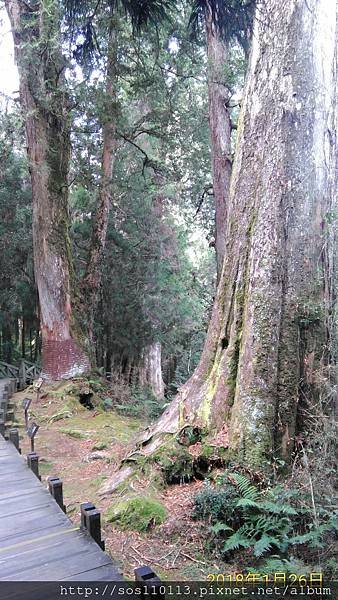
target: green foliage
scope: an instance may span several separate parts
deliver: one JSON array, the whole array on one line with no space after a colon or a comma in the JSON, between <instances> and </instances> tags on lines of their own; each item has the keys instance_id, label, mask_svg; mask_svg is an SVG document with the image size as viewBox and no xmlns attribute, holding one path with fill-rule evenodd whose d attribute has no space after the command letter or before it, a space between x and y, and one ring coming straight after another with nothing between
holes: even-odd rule
<instances>
[{"instance_id":1,"label":"green foliage","mask_svg":"<svg viewBox=\"0 0 338 600\"><path fill-rule=\"evenodd\" d=\"M238 496L236 490L233 486L224 486L214 489L207 480L202 490L195 497L193 514L194 518L206 521L212 524L215 529L213 529L214 533L221 531L224 523L233 528L238 524L238 518L234 511Z\"/></svg>"},{"instance_id":2,"label":"green foliage","mask_svg":"<svg viewBox=\"0 0 338 600\"><path fill-rule=\"evenodd\" d=\"M32 344L24 344L18 345L18 320L25 321L26 332L31 331L31 342L36 342L38 323L36 312L37 297L35 289L32 259L32 238L31 227L32 221L31 198L31 190L28 178L28 172L26 160L22 152L22 134L21 123L17 114L4 112L0 116L0 155L1 165L0 188L0 327L2 331L0 346L0 359L10 363L15 361L21 357L22 351L27 352L27 358L33 358L34 349Z\"/></svg>"},{"instance_id":3,"label":"green foliage","mask_svg":"<svg viewBox=\"0 0 338 600\"><path fill-rule=\"evenodd\" d=\"M215 488L208 486L195 498L194 516L213 524L210 532L214 535L215 545L222 548L222 552L228 558L231 552L245 549L258 560L271 558L264 563L264 569L270 568L274 561L286 564L291 555L291 566L295 556L306 548L308 553L325 549L328 537L338 530L337 513L325 507L318 505L315 517L307 494L300 495L297 490L287 489L280 486L259 490L248 477L240 473L231 473L226 477L226 482Z\"/></svg>"},{"instance_id":4,"label":"green foliage","mask_svg":"<svg viewBox=\"0 0 338 600\"><path fill-rule=\"evenodd\" d=\"M92 448L93 451L101 451L107 449L108 447L107 443L103 442L98 442L94 444Z\"/></svg>"},{"instance_id":5,"label":"green foliage","mask_svg":"<svg viewBox=\"0 0 338 600\"><path fill-rule=\"evenodd\" d=\"M166 518L166 511L162 504L159 501L145 497L135 497L119 503L107 511L107 520L115 524L122 529L128 529L140 532L145 532L153 526L160 525Z\"/></svg>"},{"instance_id":6,"label":"green foliage","mask_svg":"<svg viewBox=\"0 0 338 600\"><path fill-rule=\"evenodd\" d=\"M193 34L196 36L199 29L210 15L221 36L228 41L235 38L246 50L248 47L252 26L255 1L249 2L245 0L194 0L192 4L192 12L190 18L190 24Z\"/></svg>"},{"instance_id":7,"label":"green foliage","mask_svg":"<svg viewBox=\"0 0 338 600\"><path fill-rule=\"evenodd\" d=\"M75 439L86 439L86 434L83 432L82 431L70 428L65 428L61 427L59 431Z\"/></svg>"},{"instance_id":8,"label":"green foliage","mask_svg":"<svg viewBox=\"0 0 338 600\"><path fill-rule=\"evenodd\" d=\"M141 418L147 421L152 421L158 417L163 411L165 404L164 402L155 397L149 386L132 385L126 392L126 396L124 398L124 403L113 403L114 408L121 414L123 414L137 418Z\"/></svg>"}]
</instances>

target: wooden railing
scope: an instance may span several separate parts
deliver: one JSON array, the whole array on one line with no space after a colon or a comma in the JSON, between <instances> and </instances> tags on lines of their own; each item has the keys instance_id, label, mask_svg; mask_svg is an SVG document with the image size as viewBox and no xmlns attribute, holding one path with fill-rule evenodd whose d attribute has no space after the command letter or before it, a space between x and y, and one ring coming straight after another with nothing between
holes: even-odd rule
<instances>
[{"instance_id":1,"label":"wooden railing","mask_svg":"<svg viewBox=\"0 0 338 600\"><path fill-rule=\"evenodd\" d=\"M30 385L33 381L39 377L41 370L39 366L34 363L28 361L23 359L18 365L14 365L7 363L3 361L0 361L0 379L4 378L15 379L18 388L22 389L28 385Z\"/></svg>"}]
</instances>

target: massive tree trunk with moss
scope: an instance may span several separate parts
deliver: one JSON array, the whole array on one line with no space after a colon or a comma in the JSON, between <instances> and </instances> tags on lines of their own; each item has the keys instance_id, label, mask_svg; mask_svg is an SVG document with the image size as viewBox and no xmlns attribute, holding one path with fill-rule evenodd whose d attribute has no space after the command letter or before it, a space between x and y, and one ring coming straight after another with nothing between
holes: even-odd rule
<instances>
[{"instance_id":1,"label":"massive tree trunk with moss","mask_svg":"<svg viewBox=\"0 0 338 600\"><path fill-rule=\"evenodd\" d=\"M336 0L291 0L284 4L277 0L265 0L258 4L247 84L239 125L237 148L232 176L227 223L225 258L202 357L195 372L157 423L143 437L139 445L145 455L154 452L162 444L166 434L174 435L190 424L210 434L222 431L222 439L232 452L249 467L263 467L275 456L289 460L294 447L299 403L319 402L323 382L329 378L332 365L333 308L335 299L333 269L334 240L331 226L336 192L335 171L336 134ZM128 465L102 491L108 491L132 472Z\"/></svg>"},{"instance_id":2,"label":"massive tree trunk with moss","mask_svg":"<svg viewBox=\"0 0 338 600\"><path fill-rule=\"evenodd\" d=\"M59 36L59 24L58 3L54 0L47 0L31 6L19 0L6 0L6 7L11 23L20 80L20 99L25 126L33 199L33 233L35 277L38 289L41 315L43 375L46 379L60 379L72 377L89 369L89 361L81 347L81 333L76 321L73 303L72 276L72 265L68 232L68 174L70 150L70 110L64 78L66 64L61 52L61 44Z\"/></svg>"},{"instance_id":3,"label":"massive tree trunk with moss","mask_svg":"<svg viewBox=\"0 0 338 600\"><path fill-rule=\"evenodd\" d=\"M222 41L221 36L213 22L210 15L206 20L208 65L208 86L209 116L213 178L213 191L215 206L215 226L217 273L217 281L219 281L221 274L225 252L226 238L226 228L232 163L231 158L231 120L228 106L230 97L230 92L226 85L226 66L228 55L228 48L226 43Z\"/></svg>"}]
</instances>

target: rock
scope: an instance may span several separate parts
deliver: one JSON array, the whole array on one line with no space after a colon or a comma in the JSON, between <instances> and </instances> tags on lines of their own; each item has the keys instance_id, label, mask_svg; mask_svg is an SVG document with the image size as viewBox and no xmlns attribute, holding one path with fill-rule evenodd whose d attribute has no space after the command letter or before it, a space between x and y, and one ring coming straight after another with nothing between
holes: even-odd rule
<instances>
[{"instance_id":1,"label":"rock","mask_svg":"<svg viewBox=\"0 0 338 600\"><path fill-rule=\"evenodd\" d=\"M103 460L108 458L108 454L96 451L95 452L91 452L86 456L84 457L83 462L87 462L88 463L95 460Z\"/></svg>"}]
</instances>

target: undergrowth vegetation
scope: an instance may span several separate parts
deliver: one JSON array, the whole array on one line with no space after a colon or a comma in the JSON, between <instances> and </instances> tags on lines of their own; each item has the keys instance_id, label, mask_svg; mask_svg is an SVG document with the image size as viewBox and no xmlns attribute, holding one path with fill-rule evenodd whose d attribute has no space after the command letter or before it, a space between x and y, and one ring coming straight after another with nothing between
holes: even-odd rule
<instances>
[{"instance_id":1,"label":"undergrowth vegetation","mask_svg":"<svg viewBox=\"0 0 338 600\"><path fill-rule=\"evenodd\" d=\"M153 393L149 386L143 386L136 384L128 386L122 379L116 379L111 383L109 391L111 402L111 406L120 414L137 418L141 418L149 422L153 421L161 415L167 404L165 400L158 399Z\"/></svg>"},{"instance_id":2,"label":"undergrowth vegetation","mask_svg":"<svg viewBox=\"0 0 338 600\"><path fill-rule=\"evenodd\" d=\"M228 561L244 552L247 565L251 558L254 567L260 567L268 572L272 568L296 570L304 566L299 560L309 564L321 564L325 558L330 558L330 545L333 541L334 532L338 529L337 516L332 499L323 494L319 502L314 505L311 491L288 488L286 484L259 489L247 476L240 473L228 473L220 477L214 489L208 481L204 488L195 498L194 517L208 522L211 535L208 547Z\"/></svg>"},{"instance_id":3,"label":"undergrowth vegetation","mask_svg":"<svg viewBox=\"0 0 338 600\"><path fill-rule=\"evenodd\" d=\"M246 569L251 562L250 569L261 568L267 573L278 570L298 572L308 565L322 566L326 559L330 570L335 566L332 561L334 534L338 530L337 511L334 506L332 496L327 496L323 493L315 498L311 489L288 488L287 483L264 487L253 484L249 477L241 473L226 472L223 476L219 477L214 488L207 480L203 490L195 497L194 517L208 523L211 536L209 540L209 550L227 561L236 560L245 556Z\"/></svg>"}]
</instances>

